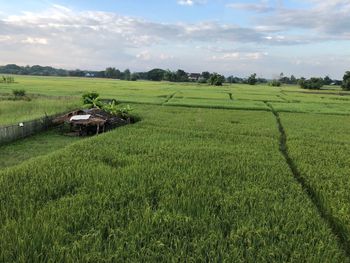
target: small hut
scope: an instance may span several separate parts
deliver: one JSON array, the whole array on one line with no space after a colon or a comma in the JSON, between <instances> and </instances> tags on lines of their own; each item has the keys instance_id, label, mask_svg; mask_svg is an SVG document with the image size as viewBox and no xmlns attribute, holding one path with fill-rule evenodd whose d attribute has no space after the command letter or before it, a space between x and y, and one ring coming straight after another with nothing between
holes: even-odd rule
<instances>
[{"instance_id":1,"label":"small hut","mask_svg":"<svg viewBox=\"0 0 350 263\"><path fill-rule=\"evenodd\" d=\"M57 125L68 124L69 126L70 132L78 135L83 136L97 134L102 133L108 130L121 126L128 124L128 121L116 116L112 115L101 109L93 108L94 109L79 110L70 112L66 114L55 119L53 123Z\"/></svg>"}]
</instances>

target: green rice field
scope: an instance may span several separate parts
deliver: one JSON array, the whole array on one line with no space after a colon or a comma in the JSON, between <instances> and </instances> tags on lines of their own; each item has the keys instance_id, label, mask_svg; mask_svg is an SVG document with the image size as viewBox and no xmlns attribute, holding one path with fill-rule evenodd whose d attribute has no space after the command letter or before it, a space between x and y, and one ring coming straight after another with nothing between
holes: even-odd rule
<instances>
[{"instance_id":1,"label":"green rice field","mask_svg":"<svg viewBox=\"0 0 350 263\"><path fill-rule=\"evenodd\" d=\"M81 139L66 137L54 130L0 147L0 262L325 262L350 262L350 256L350 114L350 94L337 88L306 92L295 86L271 87L267 86L229 85L218 87L188 83L177 83L41 77L16 77L16 84L0 84L0 94L10 94L13 89L24 89L35 98L29 102L0 100L0 125L13 123L42 116L42 110L55 113L78 107L83 92L96 91L104 98L114 98L121 102L130 104L141 121L98 136Z\"/></svg>"}]
</instances>

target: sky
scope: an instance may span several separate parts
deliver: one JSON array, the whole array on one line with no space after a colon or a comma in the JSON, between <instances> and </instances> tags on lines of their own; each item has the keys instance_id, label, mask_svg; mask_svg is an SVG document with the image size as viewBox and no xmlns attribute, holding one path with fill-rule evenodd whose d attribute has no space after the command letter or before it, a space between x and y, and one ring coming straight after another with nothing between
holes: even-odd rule
<instances>
[{"instance_id":1,"label":"sky","mask_svg":"<svg viewBox=\"0 0 350 263\"><path fill-rule=\"evenodd\" d=\"M174 70L183 69L189 72L209 71L229 75L244 77L256 72L259 77L274 78L282 72L286 75L293 74L297 77L327 76L341 79L345 71L350 70L350 0L247 0L72 0L0 0L0 65L8 64L29 65L45 65L68 69L101 70L111 66L123 70L128 68L132 71L145 71L155 68L160 68Z\"/></svg>"}]
</instances>

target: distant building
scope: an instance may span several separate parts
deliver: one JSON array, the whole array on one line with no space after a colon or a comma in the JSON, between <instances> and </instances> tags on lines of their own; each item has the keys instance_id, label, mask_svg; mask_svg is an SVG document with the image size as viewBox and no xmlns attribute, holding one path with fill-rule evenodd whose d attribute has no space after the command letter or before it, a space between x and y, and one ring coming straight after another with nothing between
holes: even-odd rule
<instances>
[{"instance_id":1,"label":"distant building","mask_svg":"<svg viewBox=\"0 0 350 263\"><path fill-rule=\"evenodd\" d=\"M85 74L85 77L93 77L96 76L92 73L89 73L89 72Z\"/></svg>"},{"instance_id":2,"label":"distant building","mask_svg":"<svg viewBox=\"0 0 350 263\"><path fill-rule=\"evenodd\" d=\"M199 73L189 73L188 76L189 80L192 81L198 81L201 76L201 74Z\"/></svg>"}]
</instances>

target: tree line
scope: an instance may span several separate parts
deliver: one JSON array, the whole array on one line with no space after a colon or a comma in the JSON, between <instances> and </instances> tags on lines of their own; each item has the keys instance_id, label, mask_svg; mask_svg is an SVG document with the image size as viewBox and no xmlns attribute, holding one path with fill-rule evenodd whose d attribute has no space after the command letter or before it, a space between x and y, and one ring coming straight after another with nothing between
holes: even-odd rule
<instances>
[{"instance_id":1,"label":"tree line","mask_svg":"<svg viewBox=\"0 0 350 263\"><path fill-rule=\"evenodd\" d=\"M341 85L344 90L350 90L350 72L345 73L343 81L333 80L328 76L321 78L313 78L307 79L303 78L297 78L293 75L285 76L282 72L277 79L269 80L263 78L259 78L255 72L246 78L242 78L231 75L227 77L217 73L211 73L207 71L200 73L189 73L181 69L174 71L156 68L146 72L132 72L128 69L122 71L114 67L109 67L102 71L91 71L78 69L74 70L57 69L52 67L35 65L33 66L19 66L14 64L10 64L5 66L0 66L0 73L6 74L21 75L52 76L90 77L116 79L131 81L144 80L159 81L182 82L189 82L208 83L211 85L221 86L225 83L235 84L233 83L254 85L259 84L266 84L277 87L285 84L294 85L298 84L301 88L308 89L320 89L325 85Z\"/></svg>"}]
</instances>

